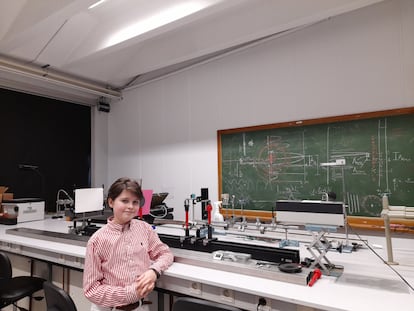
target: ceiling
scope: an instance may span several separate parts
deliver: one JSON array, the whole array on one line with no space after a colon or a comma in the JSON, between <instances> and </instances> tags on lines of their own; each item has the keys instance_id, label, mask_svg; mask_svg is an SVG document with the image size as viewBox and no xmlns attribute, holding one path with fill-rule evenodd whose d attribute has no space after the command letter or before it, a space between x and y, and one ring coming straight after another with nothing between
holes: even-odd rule
<instances>
[{"instance_id":1,"label":"ceiling","mask_svg":"<svg viewBox=\"0 0 414 311\"><path fill-rule=\"evenodd\" d=\"M93 8L88 8L99 0L14 0L0 2L0 87L8 88L94 106L99 98L118 99L122 97L122 91L184 68L276 36L280 36L334 16L355 10L383 0L165 0L107 0Z\"/></svg>"}]
</instances>

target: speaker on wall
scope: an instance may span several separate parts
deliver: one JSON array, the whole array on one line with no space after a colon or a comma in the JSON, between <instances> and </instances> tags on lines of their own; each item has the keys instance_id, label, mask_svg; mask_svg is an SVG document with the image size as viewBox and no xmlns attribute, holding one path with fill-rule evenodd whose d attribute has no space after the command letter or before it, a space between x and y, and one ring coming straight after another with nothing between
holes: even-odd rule
<instances>
[{"instance_id":1,"label":"speaker on wall","mask_svg":"<svg viewBox=\"0 0 414 311\"><path fill-rule=\"evenodd\" d=\"M110 111L110 106L109 99L102 97L100 97L98 103L97 108L98 106L98 111L109 113Z\"/></svg>"}]
</instances>

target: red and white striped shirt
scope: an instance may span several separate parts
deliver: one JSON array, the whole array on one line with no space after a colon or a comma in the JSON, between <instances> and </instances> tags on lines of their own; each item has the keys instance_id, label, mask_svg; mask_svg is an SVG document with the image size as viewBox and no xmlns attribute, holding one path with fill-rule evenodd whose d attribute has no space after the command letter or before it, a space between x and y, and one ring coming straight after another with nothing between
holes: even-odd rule
<instances>
[{"instance_id":1,"label":"red and white striped shirt","mask_svg":"<svg viewBox=\"0 0 414 311\"><path fill-rule=\"evenodd\" d=\"M137 302L140 298L133 283L135 282L138 276L151 268L155 269L160 273L166 270L173 262L173 255L168 246L159 239L158 235L148 223L134 219L128 223L123 225L116 224L112 221L113 217L110 217L106 225L93 234L89 240L87 246L84 269L83 280L83 288L85 296L92 302L101 306L108 307L126 305Z\"/></svg>"}]
</instances>

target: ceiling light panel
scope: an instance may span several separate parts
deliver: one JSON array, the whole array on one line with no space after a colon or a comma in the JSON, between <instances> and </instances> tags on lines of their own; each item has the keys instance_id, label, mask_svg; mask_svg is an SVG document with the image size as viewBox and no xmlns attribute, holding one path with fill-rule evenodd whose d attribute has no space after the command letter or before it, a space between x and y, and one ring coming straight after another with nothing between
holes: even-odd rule
<instances>
[{"instance_id":1,"label":"ceiling light panel","mask_svg":"<svg viewBox=\"0 0 414 311\"><path fill-rule=\"evenodd\" d=\"M88 7L89 11L90 10L95 8L99 6L108 0L100 0Z\"/></svg>"},{"instance_id":2,"label":"ceiling light panel","mask_svg":"<svg viewBox=\"0 0 414 311\"><path fill-rule=\"evenodd\" d=\"M81 43L68 60L68 64L72 64L82 59L86 59L90 55L101 52L104 53L117 49L121 46L125 46L132 45L156 35L156 29L164 29L168 26L169 30L182 25L182 20L217 4L227 0L150 0L109 0L101 5L87 12L90 18L97 21L96 27L88 34L89 40Z\"/></svg>"},{"instance_id":3,"label":"ceiling light panel","mask_svg":"<svg viewBox=\"0 0 414 311\"><path fill-rule=\"evenodd\" d=\"M143 34L150 31L171 23L187 16L195 13L209 6L208 1L180 1L180 3L164 7L146 17L134 22L111 35L105 43L103 49L125 41Z\"/></svg>"}]
</instances>

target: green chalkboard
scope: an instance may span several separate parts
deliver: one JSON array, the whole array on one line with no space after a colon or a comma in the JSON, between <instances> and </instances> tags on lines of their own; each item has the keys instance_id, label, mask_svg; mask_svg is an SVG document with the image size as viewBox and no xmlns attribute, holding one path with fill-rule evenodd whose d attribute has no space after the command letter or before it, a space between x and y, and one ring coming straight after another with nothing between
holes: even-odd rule
<instances>
[{"instance_id":1,"label":"green chalkboard","mask_svg":"<svg viewBox=\"0 0 414 311\"><path fill-rule=\"evenodd\" d=\"M379 216L382 209L381 198L384 193L388 194L393 205L414 206L414 108L404 109L313 120L291 122L287 123L218 131L219 169L219 185L220 193L227 193L234 198L234 208L269 211L274 208L276 200L287 199L302 200L300 199L320 200L325 192L332 191L337 194L337 201L344 201L348 206L348 216Z\"/></svg>"}]
</instances>

